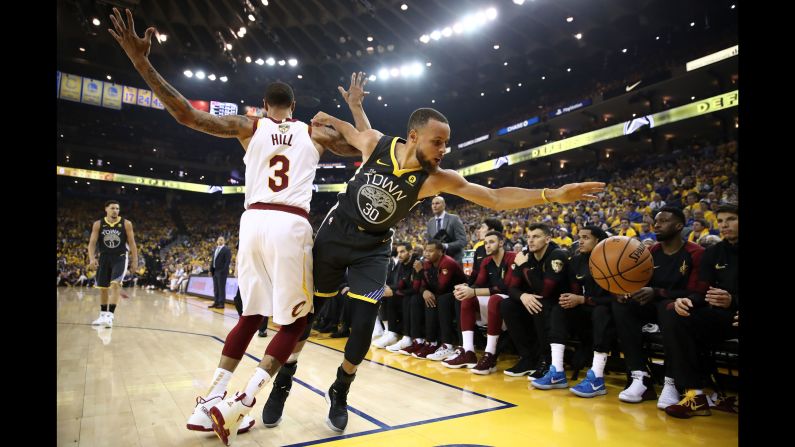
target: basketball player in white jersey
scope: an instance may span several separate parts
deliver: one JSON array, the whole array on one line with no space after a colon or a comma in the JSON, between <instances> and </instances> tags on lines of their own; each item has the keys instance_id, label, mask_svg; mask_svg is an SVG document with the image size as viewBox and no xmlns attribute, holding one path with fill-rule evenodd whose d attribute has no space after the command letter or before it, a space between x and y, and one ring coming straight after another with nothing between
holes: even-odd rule
<instances>
[{"instance_id":1,"label":"basketball player in white jersey","mask_svg":"<svg viewBox=\"0 0 795 447\"><path fill-rule=\"evenodd\" d=\"M245 149L246 178L245 211L241 216L237 268L243 311L237 324L226 337L220 361L207 394L197 398L197 404L187 424L187 429L201 431L214 430L225 445L231 445L238 434L253 427L254 419L247 415L255 402L255 396L289 359L295 365L292 352L304 331L313 296L312 230L308 217L313 182L319 158L326 146L343 155L358 155L359 151L347 145L337 132L327 128L313 128L292 118L295 105L293 92L289 85L277 81L267 86L264 103L266 117L255 121L240 115L216 116L194 109L187 100L160 76L148 60L153 28L148 28L143 38L137 37L131 12L126 10L127 24L116 10L110 18L116 31L108 29L170 114L185 126L219 137L237 137ZM268 346L264 356L244 391L224 400L227 384L265 316L271 316L281 327Z\"/></svg>"}]
</instances>

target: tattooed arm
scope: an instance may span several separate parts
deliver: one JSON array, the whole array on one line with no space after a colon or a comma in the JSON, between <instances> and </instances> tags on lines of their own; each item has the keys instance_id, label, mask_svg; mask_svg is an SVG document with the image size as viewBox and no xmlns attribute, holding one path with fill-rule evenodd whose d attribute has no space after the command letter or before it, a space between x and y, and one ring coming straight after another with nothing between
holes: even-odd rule
<instances>
[{"instance_id":1,"label":"tattooed arm","mask_svg":"<svg viewBox=\"0 0 795 447\"><path fill-rule=\"evenodd\" d=\"M115 30L107 29L128 56L136 69L164 105L166 109L179 123L196 130L216 136L226 138L238 138L242 143L253 135L254 130L251 121L244 116L239 115L215 116L203 111L197 110L155 70L148 59L152 35L156 30L152 27L148 28L141 39L134 30L134 22L132 14L129 9L125 10L127 17L127 24L122 18L118 8L113 8L114 13L110 18Z\"/></svg>"},{"instance_id":2,"label":"tattooed arm","mask_svg":"<svg viewBox=\"0 0 795 447\"><path fill-rule=\"evenodd\" d=\"M321 126L309 126L310 134L313 142L321 155L326 149L339 156L346 157L360 157L362 153L347 142L338 131L331 127Z\"/></svg>"}]
</instances>

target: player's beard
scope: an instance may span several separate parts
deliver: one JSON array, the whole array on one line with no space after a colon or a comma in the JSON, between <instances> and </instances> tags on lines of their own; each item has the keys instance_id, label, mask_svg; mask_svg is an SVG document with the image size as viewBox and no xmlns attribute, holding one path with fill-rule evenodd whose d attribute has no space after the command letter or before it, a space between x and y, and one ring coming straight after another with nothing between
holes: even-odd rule
<instances>
[{"instance_id":1,"label":"player's beard","mask_svg":"<svg viewBox=\"0 0 795 447\"><path fill-rule=\"evenodd\" d=\"M668 241L674 238L675 237L680 236L681 232L672 232L668 233L657 233L655 234L658 242L663 242Z\"/></svg>"},{"instance_id":2,"label":"player's beard","mask_svg":"<svg viewBox=\"0 0 795 447\"><path fill-rule=\"evenodd\" d=\"M416 151L415 156L420 165L425 172L431 174L437 171L438 168L431 164L430 160L424 158L420 146L418 146Z\"/></svg>"}]
</instances>

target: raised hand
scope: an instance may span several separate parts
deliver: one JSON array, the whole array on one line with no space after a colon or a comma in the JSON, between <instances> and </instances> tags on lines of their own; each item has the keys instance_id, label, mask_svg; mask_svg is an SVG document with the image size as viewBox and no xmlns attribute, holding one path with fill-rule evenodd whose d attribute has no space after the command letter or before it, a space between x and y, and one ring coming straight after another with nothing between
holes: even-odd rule
<instances>
[{"instance_id":1,"label":"raised hand","mask_svg":"<svg viewBox=\"0 0 795 447\"><path fill-rule=\"evenodd\" d=\"M109 17L116 31L108 29L109 32L120 45L133 63L148 58L151 47L151 37L156 31L154 27L149 27L142 38L135 33L133 15L129 9L125 9L127 20L126 24L118 9L114 7L113 14Z\"/></svg>"},{"instance_id":2,"label":"raised hand","mask_svg":"<svg viewBox=\"0 0 795 447\"><path fill-rule=\"evenodd\" d=\"M371 93L363 90L368 80L364 72L359 72L357 73L352 73L351 78L351 82L348 90L346 91L342 86L338 86L338 90L349 105L361 105L365 96Z\"/></svg>"}]
</instances>

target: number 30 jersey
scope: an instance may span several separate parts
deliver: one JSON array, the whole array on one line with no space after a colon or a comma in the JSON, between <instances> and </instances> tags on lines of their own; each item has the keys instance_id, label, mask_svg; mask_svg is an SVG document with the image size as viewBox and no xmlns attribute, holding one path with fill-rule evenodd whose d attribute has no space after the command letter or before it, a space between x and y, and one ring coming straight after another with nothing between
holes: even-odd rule
<instances>
[{"instance_id":1,"label":"number 30 jersey","mask_svg":"<svg viewBox=\"0 0 795 447\"><path fill-rule=\"evenodd\" d=\"M406 143L403 139L397 137L381 136L372 154L348 182L345 191L338 195L338 210L362 230L370 232L383 232L388 230L409 214L412 208L418 204L417 197L424 181L428 178L428 174L420 168L414 169L399 169L395 154L395 147L398 142Z\"/></svg>"},{"instance_id":2,"label":"number 30 jersey","mask_svg":"<svg viewBox=\"0 0 795 447\"><path fill-rule=\"evenodd\" d=\"M311 140L311 128L306 124L294 119L287 119L281 123L266 116L254 123L255 130L243 159L246 166L245 183L245 208L256 202L280 204L301 208L309 212L314 179L320 155Z\"/></svg>"}]
</instances>

